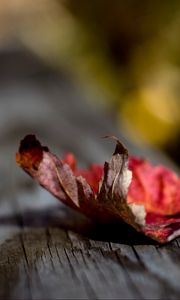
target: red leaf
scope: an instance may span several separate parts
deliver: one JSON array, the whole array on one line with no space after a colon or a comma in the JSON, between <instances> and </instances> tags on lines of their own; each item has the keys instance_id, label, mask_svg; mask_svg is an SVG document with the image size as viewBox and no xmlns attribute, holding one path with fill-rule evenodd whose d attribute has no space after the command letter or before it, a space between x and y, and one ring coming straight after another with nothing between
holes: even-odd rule
<instances>
[{"instance_id":1,"label":"red leaf","mask_svg":"<svg viewBox=\"0 0 180 300\"><path fill-rule=\"evenodd\" d=\"M67 153L62 161L60 160L45 147L41 145L34 135L28 135L21 142L19 151L16 155L16 161L23 169L56 197L68 205L93 219L104 222L111 222L119 220L123 220L131 225L136 229L156 240L163 243L171 240L180 234L180 180L177 175L168 169L162 166L152 166L148 161L133 157L129 158L127 149L116 139L116 146L114 154L109 162L105 162L104 167L100 165L92 165L87 169L77 169L76 159L73 154Z\"/></svg>"}]
</instances>

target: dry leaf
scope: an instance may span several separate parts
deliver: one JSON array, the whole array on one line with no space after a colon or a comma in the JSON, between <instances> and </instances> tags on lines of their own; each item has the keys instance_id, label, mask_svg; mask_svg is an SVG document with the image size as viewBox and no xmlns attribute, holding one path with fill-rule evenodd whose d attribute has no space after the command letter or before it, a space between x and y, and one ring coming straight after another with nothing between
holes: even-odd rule
<instances>
[{"instance_id":1,"label":"dry leaf","mask_svg":"<svg viewBox=\"0 0 180 300\"><path fill-rule=\"evenodd\" d=\"M76 164L76 160L73 154L67 153L63 160L58 159L55 155L50 152L47 147L43 147L34 135L27 135L21 142L19 151L16 155L16 161L21 167L41 185L64 203L91 218L102 222L125 221L137 230L154 239L162 243L167 242L180 235L180 180L176 174L163 166L152 166L148 161L133 157L128 157L128 151L121 142L116 139L116 148L109 162L105 162L104 166L98 165L92 165L87 169L77 169Z\"/></svg>"}]
</instances>

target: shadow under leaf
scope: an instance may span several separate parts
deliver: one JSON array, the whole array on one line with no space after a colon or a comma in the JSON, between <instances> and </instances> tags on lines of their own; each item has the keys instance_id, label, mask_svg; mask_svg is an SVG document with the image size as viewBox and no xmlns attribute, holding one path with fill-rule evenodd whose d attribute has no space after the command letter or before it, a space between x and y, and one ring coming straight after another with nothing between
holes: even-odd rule
<instances>
[{"instance_id":1,"label":"shadow under leaf","mask_svg":"<svg viewBox=\"0 0 180 300\"><path fill-rule=\"evenodd\" d=\"M17 225L17 224L21 227L28 227L32 228L45 227L60 227L64 229L73 231L80 234L84 235L89 238L102 241L120 243L130 245L154 245L158 244L158 243L138 232L133 228L127 224L123 222L116 223L112 224L105 224L94 222L77 212L71 209L64 206L52 206L37 210L32 209L24 210L23 212L12 215L5 215L0 217L0 225Z\"/></svg>"}]
</instances>

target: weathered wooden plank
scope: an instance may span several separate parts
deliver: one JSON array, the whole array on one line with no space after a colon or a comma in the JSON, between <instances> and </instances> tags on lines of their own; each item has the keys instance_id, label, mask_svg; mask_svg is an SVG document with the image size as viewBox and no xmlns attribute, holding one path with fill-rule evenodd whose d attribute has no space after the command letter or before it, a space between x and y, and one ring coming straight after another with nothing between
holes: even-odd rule
<instances>
[{"instance_id":1,"label":"weathered wooden plank","mask_svg":"<svg viewBox=\"0 0 180 300\"><path fill-rule=\"evenodd\" d=\"M180 285L179 287L180 274L179 269L173 265L172 264L172 259L168 259L162 256L160 251L158 251L156 247L152 245L142 245L144 246L138 245L140 246L134 246L135 251L139 260L146 270L147 270L148 274L151 274L156 280L161 288L162 289L158 291L158 296L162 298L162 299L168 296L169 294L169 298L176 299L180 296ZM165 250L167 246L162 246L162 251L163 247ZM180 251L178 254L179 258L180 256Z\"/></svg>"},{"instance_id":2,"label":"weathered wooden plank","mask_svg":"<svg viewBox=\"0 0 180 300\"><path fill-rule=\"evenodd\" d=\"M29 277L27 273L26 263L24 259L24 254L23 249L21 246L20 235L16 234L11 239L4 242L0 247L0 254L1 252L0 261L0 299L9 299L14 298L23 299L31 299L31 294L29 284ZM18 284L21 292L16 295L15 289ZM23 276L20 275L23 274Z\"/></svg>"},{"instance_id":3,"label":"weathered wooden plank","mask_svg":"<svg viewBox=\"0 0 180 300\"><path fill-rule=\"evenodd\" d=\"M95 242L90 240L90 244L86 250L86 252L84 249L88 243L86 241L84 245L84 240L75 234L70 232L69 236L72 242L72 247L76 250L72 250L78 262L86 263L85 264L86 267L84 271L90 285L93 286L96 292L96 298L104 299L108 299L110 298L115 299L119 297L127 299L128 298L135 299L137 295L134 290L131 289L126 274L123 269L121 265L116 261L112 260L104 254L104 249L108 250L110 253L109 244L104 242Z\"/></svg>"},{"instance_id":4,"label":"weathered wooden plank","mask_svg":"<svg viewBox=\"0 0 180 300\"><path fill-rule=\"evenodd\" d=\"M92 162L101 162L109 158L114 145L99 138L106 134L115 134L122 137L129 147L131 152L149 156L153 161L170 162L158 152L147 149L140 149L134 146L116 127L115 123L108 114L96 106L85 103L81 93L65 79L53 74L44 73L44 76L34 76L31 69L30 77L25 79L21 76L17 80L12 74L11 81L3 79L3 85L0 80L0 151L1 155L0 164L0 299L165 299L179 299L180 295L179 283L180 279L179 263L180 259L180 243L178 239L168 245L159 247L152 241L143 237L127 226L102 226L95 224L57 202L54 198L35 184L21 171L16 166L14 157L20 137L29 132L36 132L57 154L62 155L64 150L70 150L76 153L81 166Z\"/></svg>"}]
</instances>

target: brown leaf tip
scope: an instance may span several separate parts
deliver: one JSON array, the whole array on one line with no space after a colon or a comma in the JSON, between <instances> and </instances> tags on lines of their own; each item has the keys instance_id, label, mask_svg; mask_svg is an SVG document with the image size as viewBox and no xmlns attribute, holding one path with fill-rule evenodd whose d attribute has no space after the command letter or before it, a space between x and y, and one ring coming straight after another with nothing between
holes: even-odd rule
<instances>
[{"instance_id":1,"label":"brown leaf tip","mask_svg":"<svg viewBox=\"0 0 180 300\"><path fill-rule=\"evenodd\" d=\"M113 135L105 135L107 136L103 136L102 138L106 138L114 140L116 143L116 147L113 155L120 154L125 155L128 159L128 151L124 145L123 146L123 142L122 144L117 137Z\"/></svg>"},{"instance_id":2,"label":"brown leaf tip","mask_svg":"<svg viewBox=\"0 0 180 300\"><path fill-rule=\"evenodd\" d=\"M21 141L20 145L18 154L17 152L16 155L16 161L22 168L27 169L32 169L37 170L42 159L43 155L43 151L48 151L48 149L47 147L43 147L40 143L36 138L35 135L28 135Z\"/></svg>"}]
</instances>

